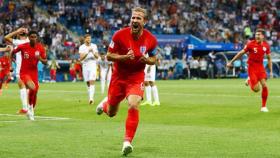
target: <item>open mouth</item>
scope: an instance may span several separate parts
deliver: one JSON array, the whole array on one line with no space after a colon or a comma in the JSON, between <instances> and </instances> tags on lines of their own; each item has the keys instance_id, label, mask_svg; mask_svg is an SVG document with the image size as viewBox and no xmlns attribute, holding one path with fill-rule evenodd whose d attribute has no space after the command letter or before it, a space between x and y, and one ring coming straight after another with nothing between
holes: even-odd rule
<instances>
[{"instance_id":1,"label":"open mouth","mask_svg":"<svg viewBox=\"0 0 280 158\"><path fill-rule=\"evenodd\" d=\"M139 29L139 24L137 23L133 23L132 26L133 29L135 30Z\"/></svg>"}]
</instances>

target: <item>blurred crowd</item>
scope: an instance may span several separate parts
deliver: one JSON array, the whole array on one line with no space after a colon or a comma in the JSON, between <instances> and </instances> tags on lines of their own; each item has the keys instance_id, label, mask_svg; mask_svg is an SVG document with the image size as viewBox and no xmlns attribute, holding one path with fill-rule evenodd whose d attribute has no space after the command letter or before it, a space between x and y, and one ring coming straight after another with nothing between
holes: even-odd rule
<instances>
[{"instance_id":1,"label":"blurred crowd","mask_svg":"<svg viewBox=\"0 0 280 158\"><path fill-rule=\"evenodd\" d=\"M149 13L149 19L146 28L157 34L191 34L208 41L213 42L230 42L237 43L246 41L249 38L253 37L253 33L256 28L265 28L268 42L273 46L279 46L280 26L279 22L280 16L280 1L272 0L264 1L260 0L175 0L105 0L107 1L99 0L90 1L82 0L77 0L63 1L59 0L55 1L48 0L44 0L39 4L45 7L54 19L58 20L65 24L68 28L72 28L79 33L91 33L94 37L105 40L109 40L109 36L114 31L129 24L131 7L141 5L148 9Z\"/></svg>"}]
</instances>

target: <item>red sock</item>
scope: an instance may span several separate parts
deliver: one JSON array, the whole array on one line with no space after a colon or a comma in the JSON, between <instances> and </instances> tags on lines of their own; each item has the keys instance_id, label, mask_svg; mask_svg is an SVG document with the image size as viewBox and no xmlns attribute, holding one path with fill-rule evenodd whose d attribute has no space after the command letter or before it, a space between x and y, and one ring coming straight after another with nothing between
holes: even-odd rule
<instances>
[{"instance_id":1,"label":"red sock","mask_svg":"<svg viewBox=\"0 0 280 158\"><path fill-rule=\"evenodd\" d=\"M265 107L266 105L266 103L268 95L268 88L267 87L263 87L262 90L262 107Z\"/></svg>"},{"instance_id":2,"label":"red sock","mask_svg":"<svg viewBox=\"0 0 280 158\"><path fill-rule=\"evenodd\" d=\"M34 106L32 107L35 108L37 99L37 91L31 90L29 90L29 96L28 94L29 100L29 105L30 105Z\"/></svg>"},{"instance_id":3,"label":"red sock","mask_svg":"<svg viewBox=\"0 0 280 158\"><path fill-rule=\"evenodd\" d=\"M133 139L138 125L139 119L139 111L136 109L130 109L129 108L127 117L126 122L126 126L125 137L125 141L127 141L131 142Z\"/></svg>"},{"instance_id":4,"label":"red sock","mask_svg":"<svg viewBox=\"0 0 280 158\"><path fill-rule=\"evenodd\" d=\"M107 101L103 103L103 113L104 111L107 115L108 107L108 102Z\"/></svg>"}]
</instances>

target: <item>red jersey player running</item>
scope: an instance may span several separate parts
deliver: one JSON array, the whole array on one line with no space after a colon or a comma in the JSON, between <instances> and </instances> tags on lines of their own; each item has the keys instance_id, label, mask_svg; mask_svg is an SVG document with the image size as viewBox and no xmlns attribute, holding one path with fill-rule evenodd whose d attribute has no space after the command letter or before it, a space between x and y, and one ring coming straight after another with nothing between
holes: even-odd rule
<instances>
[{"instance_id":1,"label":"red jersey player running","mask_svg":"<svg viewBox=\"0 0 280 158\"><path fill-rule=\"evenodd\" d=\"M7 46L4 48L0 48L0 97L2 94L2 84L6 82L8 80L10 72L10 62L9 53L6 53L12 50L12 47L11 46Z\"/></svg>"},{"instance_id":2,"label":"red jersey player running","mask_svg":"<svg viewBox=\"0 0 280 158\"><path fill-rule=\"evenodd\" d=\"M36 104L37 97L37 93L39 88L38 75L38 71L37 67L38 61L40 61L44 64L47 64L46 53L44 48L42 44L38 42L37 43L38 33L35 31L29 31L28 35L30 42L20 45L13 51L13 54L19 52L21 53L22 58L22 62L20 70L20 78L23 82L25 86L29 89L28 100L28 105L29 103L27 115L30 120L34 120L34 108Z\"/></svg>"},{"instance_id":3,"label":"red jersey player running","mask_svg":"<svg viewBox=\"0 0 280 158\"><path fill-rule=\"evenodd\" d=\"M145 64L153 65L156 61L155 53L155 49L157 45L157 40L148 30L144 29L145 22L147 21L147 13L145 9L137 7L137 8L132 9L132 14L131 18L130 27L125 28L118 31L114 34L107 53L107 57L108 61L113 61L114 63L113 71L111 81L108 92L108 98L106 98L97 106L96 111L98 115L104 112L110 117L116 116L118 110L119 104L122 100L126 98L128 102L128 111L125 128L125 136L122 151L123 155L126 155L132 152L133 149L131 143L133 139L138 125L139 119L139 112L138 108L141 101L143 97L144 89L143 80L144 82L144 72ZM148 53L150 57L144 57Z\"/></svg>"},{"instance_id":4,"label":"red jersey player running","mask_svg":"<svg viewBox=\"0 0 280 158\"><path fill-rule=\"evenodd\" d=\"M232 63L243 55L248 52L248 62L247 60L248 68L248 74L249 76L247 80L247 85L250 85L250 88L255 92L256 92L260 91L260 87L259 83L261 84L262 88L262 105L261 112L268 112L268 110L266 106L266 103L268 95L268 90L266 82L266 78L267 78L265 69L263 63L264 55L266 55L268 61L268 65L270 72L270 78L272 78L273 77L272 64L270 52L270 48L268 43L264 41L264 37L265 33L263 29L257 29L256 33L255 34L255 40L250 41L244 48L243 50L242 50L236 55L234 57L228 64L227 62L227 67L232 67Z\"/></svg>"}]
</instances>

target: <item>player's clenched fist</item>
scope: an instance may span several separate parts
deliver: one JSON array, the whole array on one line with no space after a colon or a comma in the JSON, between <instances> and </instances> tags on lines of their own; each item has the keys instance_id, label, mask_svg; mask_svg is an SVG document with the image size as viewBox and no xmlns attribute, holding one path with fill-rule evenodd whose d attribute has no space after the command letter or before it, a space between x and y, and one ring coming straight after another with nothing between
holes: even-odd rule
<instances>
[{"instance_id":1,"label":"player's clenched fist","mask_svg":"<svg viewBox=\"0 0 280 158\"><path fill-rule=\"evenodd\" d=\"M132 49L130 49L127 54L128 59L133 60L135 58L134 53Z\"/></svg>"},{"instance_id":2,"label":"player's clenched fist","mask_svg":"<svg viewBox=\"0 0 280 158\"><path fill-rule=\"evenodd\" d=\"M147 64L148 60L145 56L141 56L143 57L140 57L139 61L143 63Z\"/></svg>"}]
</instances>

